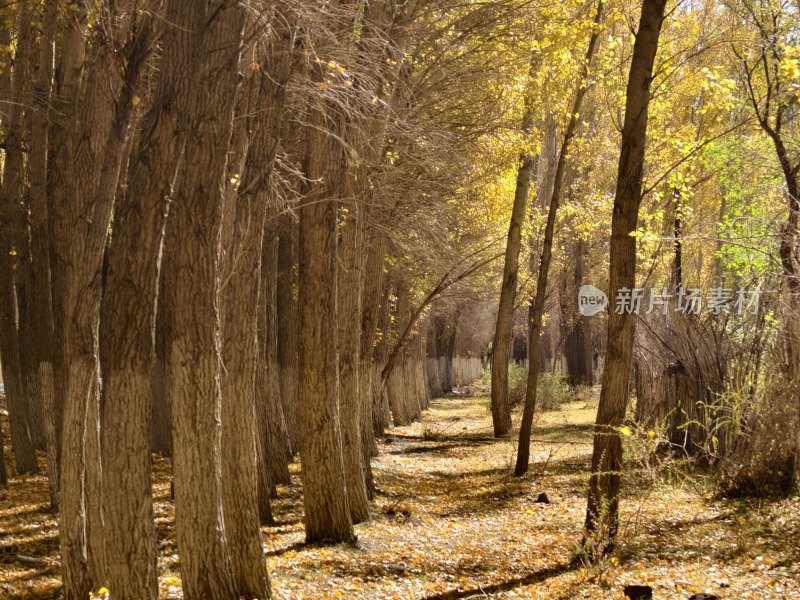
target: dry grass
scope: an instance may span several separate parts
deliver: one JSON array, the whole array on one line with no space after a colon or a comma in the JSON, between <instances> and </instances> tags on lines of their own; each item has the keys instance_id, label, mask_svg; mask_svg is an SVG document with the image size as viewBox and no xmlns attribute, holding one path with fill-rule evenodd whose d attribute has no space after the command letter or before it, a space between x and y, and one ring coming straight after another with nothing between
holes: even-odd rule
<instances>
[{"instance_id":1,"label":"dry grass","mask_svg":"<svg viewBox=\"0 0 800 600\"><path fill-rule=\"evenodd\" d=\"M264 530L267 559L277 598L455 598L488 596L501 598L621 598L624 584L645 583L653 586L656 598L686 598L693 592L714 592L722 598L800 598L800 500L745 502L713 500L702 476L682 477L675 468L639 469L626 477L623 505L623 536L617 553L603 564L589 570L569 565L581 537L595 404L591 399L572 402L541 417L535 430L531 473L522 479L511 476L515 447L511 440L493 441L486 397L436 399L421 423L393 430L372 465L379 490L370 522L356 526L359 548L304 546L298 465L292 465L294 485L281 488L273 507L279 526ZM0 503L0 598L54 598L59 596L57 537L53 517L47 512L45 479L13 477ZM176 551L172 539L172 510L168 498L169 461L157 460L155 469L162 594L166 599L181 597ZM27 567L17 562L19 554L45 560L48 566ZM535 503L538 493L547 492L551 504Z\"/></svg>"}]
</instances>

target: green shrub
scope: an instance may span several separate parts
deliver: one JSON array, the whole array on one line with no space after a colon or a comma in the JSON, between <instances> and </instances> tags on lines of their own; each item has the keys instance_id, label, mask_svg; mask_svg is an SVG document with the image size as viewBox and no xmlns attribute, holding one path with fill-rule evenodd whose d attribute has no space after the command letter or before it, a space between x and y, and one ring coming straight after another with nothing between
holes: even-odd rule
<instances>
[{"instance_id":1,"label":"green shrub","mask_svg":"<svg viewBox=\"0 0 800 600\"><path fill-rule=\"evenodd\" d=\"M514 362L509 364L508 378L509 396L509 401L512 408L523 405L525 400L527 381L527 366Z\"/></svg>"},{"instance_id":2,"label":"green shrub","mask_svg":"<svg viewBox=\"0 0 800 600\"><path fill-rule=\"evenodd\" d=\"M555 410L563 403L571 399L572 395L564 377L558 373L540 373L538 383L537 406L537 412ZM509 364L508 375L509 401L512 408L524 406L527 384L528 369L526 364L512 362ZM479 386L487 395L491 392L491 370L487 369L483 373Z\"/></svg>"},{"instance_id":3,"label":"green shrub","mask_svg":"<svg viewBox=\"0 0 800 600\"><path fill-rule=\"evenodd\" d=\"M538 411L549 411L557 409L570 398L570 389L563 376L558 373L541 373L538 382L537 407Z\"/></svg>"}]
</instances>

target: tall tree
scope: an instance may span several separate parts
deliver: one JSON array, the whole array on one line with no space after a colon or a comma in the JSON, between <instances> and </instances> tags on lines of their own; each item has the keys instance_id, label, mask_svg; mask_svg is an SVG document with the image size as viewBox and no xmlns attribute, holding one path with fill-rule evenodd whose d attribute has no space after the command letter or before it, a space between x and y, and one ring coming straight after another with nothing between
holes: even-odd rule
<instances>
[{"instance_id":1,"label":"tall tree","mask_svg":"<svg viewBox=\"0 0 800 600\"><path fill-rule=\"evenodd\" d=\"M24 206L21 201L24 163L23 146L24 98L30 40L31 20L27 4L23 2L18 5L15 25L16 41L14 55L4 56L3 87L8 108L3 116L3 126L5 157L3 163L2 187L0 191L0 352L8 408L14 460L18 474L38 473L37 460L29 423L30 417L20 354L20 330L21 319L15 285L22 271L20 257L27 235ZM9 27L12 15L4 14L1 33L5 48L12 48Z\"/></svg>"},{"instance_id":2,"label":"tall tree","mask_svg":"<svg viewBox=\"0 0 800 600\"><path fill-rule=\"evenodd\" d=\"M103 4L100 11L102 25L89 28L89 5L80 1L64 18L59 74L54 92L54 106L51 186L54 298L54 322L59 324L58 331L63 414L60 492L60 529L65 598L85 598L92 585L102 585L106 579L101 502L103 492L100 458L100 372L98 335L102 289L102 264L119 176L126 158L135 95L142 69L144 52L138 44L147 31L135 31L137 14L128 3ZM140 52L130 52L135 46Z\"/></svg>"},{"instance_id":3,"label":"tall tree","mask_svg":"<svg viewBox=\"0 0 800 600\"><path fill-rule=\"evenodd\" d=\"M535 169L535 157L528 149L520 154L510 225L508 232L505 254L503 277L494 338L492 346L491 373L491 405L494 435L500 437L511 433L512 424L508 385L508 368L511 352L511 336L518 277L522 235L522 227L525 217L531 182ZM521 128L521 132L526 143L532 132L535 121L535 109L532 97L531 82L539 64L539 53L536 49L531 59L525 98L525 105Z\"/></svg>"},{"instance_id":4,"label":"tall tree","mask_svg":"<svg viewBox=\"0 0 800 600\"><path fill-rule=\"evenodd\" d=\"M789 311L796 314L800 307L800 275L798 271L797 243L800 218L800 158L795 150L796 138L793 134L792 122L798 99L794 82L786 76L787 66L793 64L787 49L793 42L798 23L796 12L787 10L785 2L743 0L729 4L755 31L755 38L744 47L733 47L740 64L740 71L747 97L760 128L770 139L784 179L786 191L787 215L780 234L779 255L781 267L789 297ZM795 383L800 382L800 327L795 319L788 318L785 323L784 343L787 359L786 369L789 376Z\"/></svg>"},{"instance_id":5,"label":"tall tree","mask_svg":"<svg viewBox=\"0 0 800 600\"><path fill-rule=\"evenodd\" d=\"M259 427L256 390L258 358L259 295L268 289L262 284L265 228L268 212L275 213L275 200L269 197L272 167L277 149L286 93L286 85L291 74L294 33L291 24L292 16L285 9L285 3L278 3L278 12L273 18L277 39L265 48L254 44L243 62L247 79L243 89L250 140L243 165L240 186L225 205L224 218L228 223L224 230L228 234L222 243L226 251L225 285L221 292L222 318L222 356L225 367L222 377L223 467L223 482L225 490L238 490L237 494L225 493L225 525L233 567L234 583L238 595L250 598L265 598L271 594L263 553L259 525L259 488L258 443L266 432ZM254 17L249 28L250 36L261 34L265 23ZM261 460L267 458L262 449Z\"/></svg>"},{"instance_id":6,"label":"tall tree","mask_svg":"<svg viewBox=\"0 0 800 600\"><path fill-rule=\"evenodd\" d=\"M300 432L298 398L298 331L296 290L297 286L297 224L294 216L286 210L278 213L277 233L278 237L278 271L276 279L277 347L277 359L280 388L280 400L290 442L291 452L295 453L299 451Z\"/></svg>"},{"instance_id":7,"label":"tall tree","mask_svg":"<svg viewBox=\"0 0 800 600\"><path fill-rule=\"evenodd\" d=\"M316 60L309 64L312 82L322 93L309 106L305 130L306 142L305 172L309 188L300 208L298 305L299 365L299 412L302 438L300 446L307 541L355 542L355 538L346 491L339 410L339 390L337 290L338 196L342 189L344 150L338 138L342 121L341 109L329 90L327 63L341 64L342 45L346 48L352 32L355 4L350 2L325 3L326 28L315 45Z\"/></svg>"},{"instance_id":8,"label":"tall tree","mask_svg":"<svg viewBox=\"0 0 800 600\"><path fill-rule=\"evenodd\" d=\"M176 81L179 76L180 58L193 41L187 36L168 35L164 38L157 91L144 121L143 132L131 157L127 177L127 192L116 201L102 309L101 350L104 386L103 393L104 406L102 423L106 495L104 499L108 543L107 552L109 583L115 598L156 598L158 594L155 533L151 484L151 403L152 375L155 364L155 336L162 249L166 217L181 148L181 136L177 130ZM148 38L146 34L139 39L138 60L143 60L148 50ZM141 26L149 30L152 26L148 18Z\"/></svg>"},{"instance_id":9,"label":"tall tree","mask_svg":"<svg viewBox=\"0 0 800 600\"><path fill-rule=\"evenodd\" d=\"M643 0L639 27L636 33L631 65L626 92L626 103L612 220L609 277L609 292L614 298L619 291L635 288L636 268L636 238L632 235L636 230L641 199L650 94L654 64L665 13L666 0ZM626 413L636 319L637 315L631 312L611 310L608 319L606 359L594 435L594 443L585 528L585 552L591 558L598 558L611 549L617 532L622 443L619 429Z\"/></svg>"},{"instance_id":10,"label":"tall tree","mask_svg":"<svg viewBox=\"0 0 800 600\"><path fill-rule=\"evenodd\" d=\"M568 124L559 150L543 241L537 283L534 298L530 301L528 323L529 359L525 401L520 431L515 471L515 475L520 476L527 472L529 461L531 429L536 403L539 376L541 365L541 350L540 339L542 328L554 233L557 214L561 201L569 154L581 115L584 100L588 87L588 79L592 60L597 43L603 11L603 1L598 2L588 46L581 69L580 77Z\"/></svg>"},{"instance_id":11,"label":"tall tree","mask_svg":"<svg viewBox=\"0 0 800 600\"><path fill-rule=\"evenodd\" d=\"M61 430L62 410L55 392L55 363L56 351L55 327L53 319L53 306L50 253L50 221L47 184L48 177L49 117L53 79L56 29L58 25L59 3L49 2L44 5L41 18L38 61L32 79L32 87L29 159L30 193L29 211L31 243L31 296L36 300L30 304L31 318L36 347L37 377L36 392L44 413L44 428L48 466L48 479L51 507L57 510L59 501Z\"/></svg>"},{"instance_id":12,"label":"tall tree","mask_svg":"<svg viewBox=\"0 0 800 600\"><path fill-rule=\"evenodd\" d=\"M167 384L171 407L176 528L184 596L189 599L236 597L224 524L221 449L220 320L218 296L222 213L235 101L247 5L234 0L213 0L192 4L179 0L172 0L167 4L166 23L175 24L166 35L187 37L186 51L179 56L180 71L175 80L178 129L184 133L182 163L173 192L165 246L165 298L168 336L167 359Z\"/></svg>"}]
</instances>

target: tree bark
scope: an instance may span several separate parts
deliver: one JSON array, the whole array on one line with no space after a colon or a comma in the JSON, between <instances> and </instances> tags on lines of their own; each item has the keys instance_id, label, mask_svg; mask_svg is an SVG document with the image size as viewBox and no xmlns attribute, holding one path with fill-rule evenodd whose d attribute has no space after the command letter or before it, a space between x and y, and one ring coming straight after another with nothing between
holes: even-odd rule
<instances>
[{"instance_id":1,"label":"tree bark","mask_svg":"<svg viewBox=\"0 0 800 600\"><path fill-rule=\"evenodd\" d=\"M59 3L48 2L44 4L41 27L38 66L32 78L33 94L32 98L29 161L30 189L31 255L31 295L37 300L30 305L34 337L36 341L37 383L36 389L44 414L44 429L48 467L48 484L51 508L57 510L59 505L61 426L62 409L54 389L55 338L51 274L50 237L50 218L48 208L47 184L48 176L48 123L52 89L54 49Z\"/></svg>"},{"instance_id":2,"label":"tree bark","mask_svg":"<svg viewBox=\"0 0 800 600\"><path fill-rule=\"evenodd\" d=\"M179 24L168 28L167 35L190 38L180 45L188 50L177 58L181 75L175 83L179 131L185 132L183 162L174 191L167 230L165 283L168 326L167 381L172 421L176 532L184 596L188 600L236 597L223 515L224 500L221 455L221 426L219 276L222 215L229 144L231 139L239 65L247 6L232 0L211 0L195 5L179 0L168 2L166 24Z\"/></svg>"},{"instance_id":3,"label":"tree bark","mask_svg":"<svg viewBox=\"0 0 800 600\"><path fill-rule=\"evenodd\" d=\"M116 52L117 37L126 40L125 20L114 21L122 26L104 32L92 31L95 37L89 45L84 38L88 21L88 4L80 1L65 21L59 83L54 98L53 159L51 188L53 213L52 229L55 263L53 271L54 322L59 324L59 381L62 385L63 421L60 504L60 523L64 592L66 598L85 598L93 584L105 582L104 545L102 539L102 496L99 429L99 388L98 333L102 277L102 264L111 213L124 155L133 106L133 92L142 65L132 56L124 65L104 58ZM83 79L85 49L88 45L92 53ZM91 484L92 494L86 491Z\"/></svg>"},{"instance_id":4,"label":"tree bark","mask_svg":"<svg viewBox=\"0 0 800 600\"><path fill-rule=\"evenodd\" d=\"M363 207L357 199L351 195L348 203L342 203L342 209L347 211L340 220L339 261L337 288L337 321L340 409L342 432L342 447L346 480L345 485L351 517L354 524L369 520L369 511L361 434L361 397L360 386L361 322L362 314L361 299L363 283Z\"/></svg>"},{"instance_id":5,"label":"tree bark","mask_svg":"<svg viewBox=\"0 0 800 600\"><path fill-rule=\"evenodd\" d=\"M27 243L24 207L21 201L23 173L23 97L29 46L30 20L27 4L23 2L19 6L16 22L17 39L13 70L8 70L2 75L9 94L5 130L5 156L2 186L0 190L0 349L10 423L11 443L16 469L19 474L38 473L38 468L35 449L29 426L30 418L20 355L19 327L22 316L19 312L16 281L20 274L22 245ZM5 26L1 34L7 46L10 35Z\"/></svg>"},{"instance_id":6,"label":"tree bark","mask_svg":"<svg viewBox=\"0 0 800 600\"><path fill-rule=\"evenodd\" d=\"M109 584L115 599L156 599L158 594L156 543L152 498L151 469L152 394L156 352L155 341L160 282L161 257L166 219L181 147L173 82L178 75L179 61L190 41L187 36L168 36L165 40L160 67L161 76L153 103L145 119L143 131L129 165L127 192L116 204L102 309L101 346L104 385L103 440L106 493L104 506L108 539L107 554ZM146 32L138 41L143 58L147 54L150 34ZM152 24L148 21L142 25L149 30Z\"/></svg>"},{"instance_id":7,"label":"tree bark","mask_svg":"<svg viewBox=\"0 0 800 600\"><path fill-rule=\"evenodd\" d=\"M642 193L642 183L650 92L654 63L665 12L665 0L643 0L639 29L636 34L626 95L626 106L612 223L609 278L610 297L623 288L635 289L636 267L636 238L631 235L636 229ZM618 510L622 445L618 429L625 416L631 367L636 315L609 310L607 347L600 402L595 427L593 456L585 526L584 552L592 559L597 559L612 548L618 525Z\"/></svg>"},{"instance_id":8,"label":"tree bark","mask_svg":"<svg viewBox=\"0 0 800 600\"><path fill-rule=\"evenodd\" d=\"M336 136L341 132L331 130L332 124L341 123L337 105L323 98L317 98L310 108L305 130L306 144L305 172L309 189L300 207L298 307L299 357L299 413L302 435L300 450L302 463L306 538L308 542L355 542L346 488L342 446L339 395L337 288L338 205L336 198L342 187L343 150ZM312 79L318 86L325 80L324 65L312 65ZM336 15L339 21L330 27L341 34L348 35L347 18ZM329 51L343 42L329 38L321 44Z\"/></svg>"},{"instance_id":9,"label":"tree bark","mask_svg":"<svg viewBox=\"0 0 800 600\"><path fill-rule=\"evenodd\" d=\"M557 214L561 201L561 197L567 165L567 160L578 123L588 85L589 70L596 46L599 33L599 25L602 18L603 4L602 0L598 2L594 22L594 29L589 41L573 106L559 153L542 246L535 295L529 306L528 328L529 362L525 401L520 429L515 475L520 476L527 472L529 464L531 430L537 397L538 379L541 368L541 350L540 339L542 328L554 233Z\"/></svg>"},{"instance_id":10,"label":"tree bark","mask_svg":"<svg viewBox=\"0 0 800 600\"><path fill-rule=\"evenodd\" d=\"M16 264L15 277L18 318L17 332L19 344L20 370L28 419L27 423L32 444L36 450L46 450L46 443L44 427L45 413L38 390L38 364L32 312L32 305L38 300L32 293L32 266L30 255L29 218L22 225L23 237L18 247L19 259ZM27 205L24 213L28 212Z\"/></svg>"},{"instance_id":11,"label":"tree bark","mask_svg":"<svg viewBox=\"0 0 800 600\"><path fill-rule=\"evenodd\" d=\"M297 283L297 226L291 214L280 214L278 218L278 263L276 308L277 314L277 356L280 384L280 399L289 437L292 453L298 452L300 443L300 425L298 415L298 337L297 302L295 294Z\"/></svg>"},{"instance_id":12,"label":"tree bark","mask_svg":"<svg viewBox=\"0 0 800 600\"><path fill-rule=\"evenodd\" d=\"M232 559L234 582L238 595L250 598L264 598L272 596L262 548L259 524L260 518L268 516L259 507L265 496L259 493L259 467L257 460L263 436L259 426L255 384L259 359L258 333L259 315L259 295L266 287L262 286L264 234L268 208L275 208L269 197L272 166L277 149L286 88L291 71L293 32L285 27L289 14L276 17L277 30L280 34L277 47L270 48L263 66L250 49L244 68L248 76L244 89L247 118L252 137L246 154L238 193L232 194L223 216L230 224L230 238L222 240L226 251L226 285L223 289L222 357L225 367L222 377L223 481L225 489L238 492L225 494L225 525ZM263 25L258 19L249 29L257 35Z\"/></svg>"},{"instance_id":13,"label":"tree bark","mask_svg":"<svg viewBox=\"0 0 800 600\"><path fill-rule=\"evenodd\" d=\"M166 350L168 334L166 330L167 325L166 308L164 300L165 293L163 284L165 267L162 261L159 268L159 278L155 311L154 338L153 358L150 373L150 387L151 425L150 429L151 443L151 451L166 456L172 456L172 448L171 423L169 400L167 393Z\"/></svg>"},{"instance_id":14,"label":"tree bark","mask_svg":"<svg viewBox=\"0 0 800 600\"><path fill-rule=\"evenodd\" d=\"M262 273L261 294L259 300L259 365L257 377L257 397L258 416L261 426L259 437L265 462L259 468L261 517L262 524L272 524L272 518L267 516L266 511L270 498L274 496L276 484L290 484L291 480L288 464L292 459L291 446L280 397L281 393L279 371L277 359L277 326L276 293L278 240L275 215L269 218L265 235L262 260Z\"/></svg>"}]
</instances>

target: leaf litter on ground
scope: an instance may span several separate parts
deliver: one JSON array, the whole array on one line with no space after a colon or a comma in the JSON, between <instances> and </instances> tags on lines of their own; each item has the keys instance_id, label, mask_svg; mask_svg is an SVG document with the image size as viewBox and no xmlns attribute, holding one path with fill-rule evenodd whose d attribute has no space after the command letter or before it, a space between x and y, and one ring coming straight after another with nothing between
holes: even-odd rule
<instances>
[{"instance_id":1,"label":"leaf litter on ground","mask_svg":"<svg viewBox=\"0 0 800 600\"><path fill-rule=\"evenodd\" d=\"M356 526L358 545L314 546L304 544L299 464L292 464L292 485L280 487L272 509L278 525L263 529L265 554L276 599L350 598L418 599L483 597L563 599L578 598L624 598L623 588L629 584L651 585L655 598L688 598L695 593L712 593L723 599L800 598L800 499L719 501L709 492L712 483L701 474L684 479L672 469L649 470L630 464L623 480L620 539L616 552L599 565L587 567L571 561L581 541L596 403L574 401L540 416L535 429L530 473L521 478L512 476L516 439L493 440L487 397L458 395L433 401L419 423L391 429L372 465L377 490L370 521ZM56 518L49 510L45 475L17 477L8 449L9 488L0 492L0 598L48 599L61 597ZM181 598L178 552L174 540L174 511L169 496L170 461L154 456L155 517L159 539L160 597L167 599ZM112 581L101 597L114 597ZM547 494L550 503L536 502L542 492Z\"/></svg>"}]
</instances>

